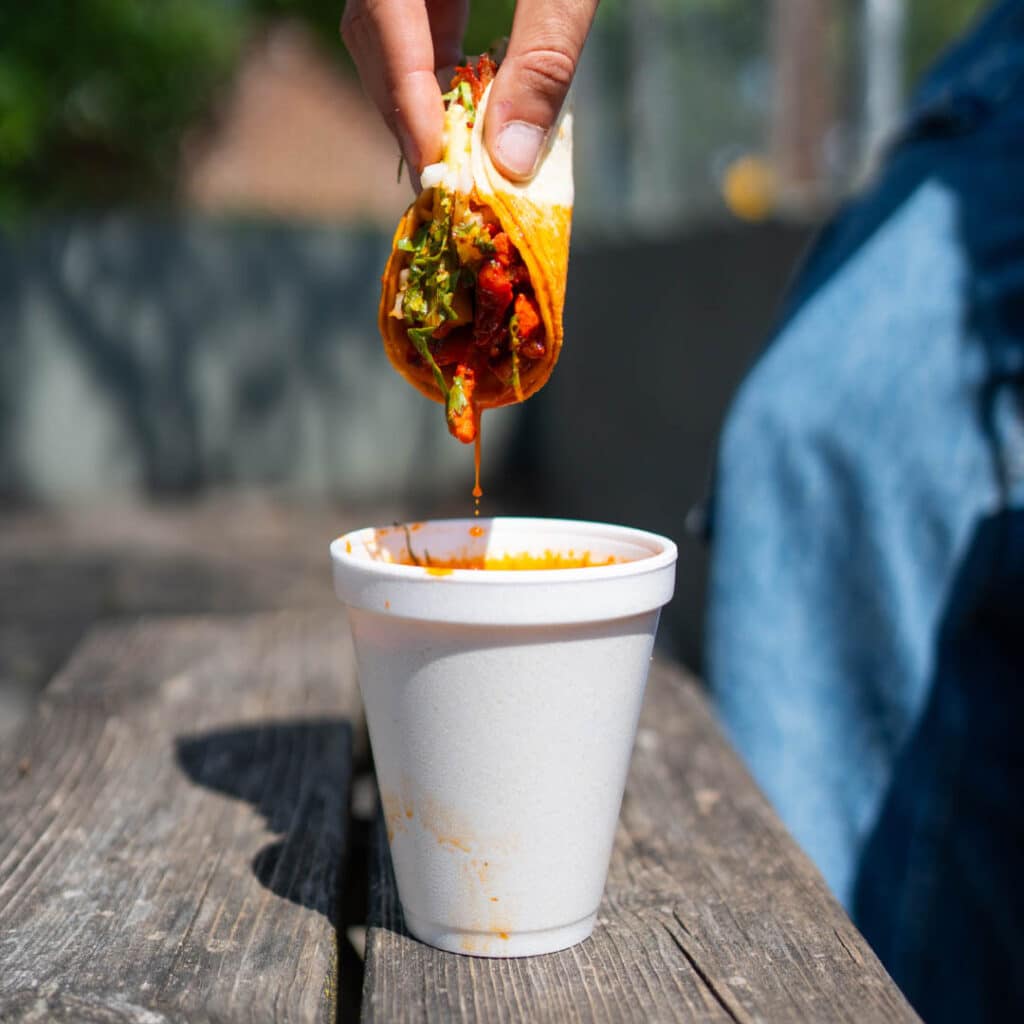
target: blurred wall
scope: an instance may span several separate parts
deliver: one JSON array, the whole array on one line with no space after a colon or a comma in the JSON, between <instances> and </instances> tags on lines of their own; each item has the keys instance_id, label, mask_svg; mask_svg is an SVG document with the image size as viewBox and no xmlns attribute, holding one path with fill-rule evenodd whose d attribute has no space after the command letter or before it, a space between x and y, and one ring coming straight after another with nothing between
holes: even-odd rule
<instances>
[{"instance_id":1,"label":"blurred wall","mask_svg":"<svg viewBox=\"0 0 1024 1024\"><path fill-rule=\"evenodd\" d=\"M524 408L538 420L530 432L543 452L546 470L542 488L550 513L623 522L665 533L681 545L676 597L663 618L663 637L675 643L675 652L694 667L699 667L707 559L706 544L684 528L688 515L708 494L717 436L726 405L744 371L768 339L783 292L813 232L809 226L720 224L690 230L670 240L651 242L630 241L581 247L573 253L567 302L566 339L561 361L549 385Z\"/></svg>"},{"instance_id":2,"label":"blurred wall","mask_svg":"<svg viewBox=\"0 0 1024 1024\"><path fill-rule=\"evenodd\" d=\"M115 217L58 223L0 243L0 495L8 500L57 504L129 494L166 495L241 484L338 499L350 505L395 504L426 514L467 511L472 454L447 436L440 408L415 396L383 359L376 327L379 277L390 239L374 230ZM485 511L532 512L622 521L664 532L681 542L679 590L663 634L688 661L698 665L705 564L704 548L684 534L687 512L706 492L718 427L728 396L770 329L779 297L810 231L805 227L720 225L693 229L667 242L583 239L573 247L562 359L548 387L523 407L485 417Z\"/></svg>"},{"instance_id":3,"label":"blurred wall","mask_svg":"<svg viewBox=\"0 0 1024 1024\"><path fill-rule=\"evenodd\" d=\"M413 398L382 356L376 322L380 275L390 240L377 230L110 218L62 223L0 244L0 493L10 499L54 502L101 499L114 492L177 493L224 485L266 486L363 502L388 494L411 499L442 493L470 476L471 458L448 438L439 406ZM501 441L501 422L488 431L490 444Z\"/></svg>"}]
</instances>

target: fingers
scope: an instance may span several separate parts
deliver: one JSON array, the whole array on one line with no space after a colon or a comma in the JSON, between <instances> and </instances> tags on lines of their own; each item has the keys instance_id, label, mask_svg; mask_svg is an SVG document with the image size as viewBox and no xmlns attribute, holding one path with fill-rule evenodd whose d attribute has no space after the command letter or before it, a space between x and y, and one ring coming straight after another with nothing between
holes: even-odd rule
<instances>
[{"instance_id":1,"label":"fingers","mask_svg":"<svg viewBox=\"0 0 1024 1024\"><path fill-rule=\"evenodd\" d=\"M398 140L407 163L414 173L441 157L443 118L442 94L433 72L440 62L453 64L465 22L465 0L348 0L341 24L341 34L355 62L364 86Z\"/></svg>"},{"instance_id":2,"label":"fingers","mask_svg":"<svg viewBox=\"0 0 1024 1024\"><path fill-rule=\"evenodd\" d=\"M465 62L465 57L462 51L462 43L465 33L469 10L469 0L426 0L427 11L434 45L435 76L443 94L450 89L456 66Z\"/></svg>"},{"instance_id":3,"label":"fingers","mask_svg":"<svg viewBox=\"0 0 1024 1024\"><path fill-rule=\"evenodd\" d=\"M451 69L463 62L462 41L465 34L469 8L469 0L426 0L426 7L434 49L434 70ZM447 79L442 82L442 91L448 91L451 74L447 74Z\"/></svg>"},{"instance_id":4,"label":"fingers","mask_svg":"<svg viewBox=\"0 0 1024 1024\"><path fill-rule=\"evenodd\" d=\"M365 87L399 141L408 165L414 173L441 158L443 118L441 91L433 72L452 65L461 59L460 46L468 11L468 0L348 0L340 29ZM521 181L533 176L546 137L556 120L574 76L579 56L597 5L597 0L518 0L508 52L491 92L484 140L497 167L510 178Z\"/></svg>"},{"instance_id":5,"label":"fingers","mask_svg":"<svg viewBox=\"0 0 1024 1024\"><path fill-rule=\"evenodd\" d=\"M557 119L574 76L581 51L597 6L597 0L518 0L507 54L492 87L484 130L484 138L492 160L501 172L512 180L526 180L534 174L547 135Z\"/></svg>"}]
</instances>

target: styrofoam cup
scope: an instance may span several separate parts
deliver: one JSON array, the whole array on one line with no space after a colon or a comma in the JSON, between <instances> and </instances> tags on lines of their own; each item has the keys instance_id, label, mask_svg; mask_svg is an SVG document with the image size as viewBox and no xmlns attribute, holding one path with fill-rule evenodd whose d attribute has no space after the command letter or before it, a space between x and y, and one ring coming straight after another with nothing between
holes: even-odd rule
<instances>
[{"instance_id":1,"label":"styrofoam cup","mask_svg":"<svg viewBox=\"0 0 1024 1024\"><path fill-rule=\"evenodd\" d=\"M660 610L673 594L676 546L664 537L620 526L544 519L495 518L428 522L405 528L368 528L345 535L331 544L336 593L347 606L399 896L410 933L428 944L458 953L503 957L551 953L585 939L592 931L603 890ZM424 563L483 554L557 552L613 563L568 569L442 571ZM404 564L410 542L420 565Z\"/></svg>"}]
</instances>

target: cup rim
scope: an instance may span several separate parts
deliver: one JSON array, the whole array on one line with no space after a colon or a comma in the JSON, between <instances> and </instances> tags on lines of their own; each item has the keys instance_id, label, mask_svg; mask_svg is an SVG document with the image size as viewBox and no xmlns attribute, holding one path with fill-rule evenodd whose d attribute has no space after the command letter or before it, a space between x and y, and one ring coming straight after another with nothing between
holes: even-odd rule
<instances>
[{"instance_id":1,"label":"cup rim","mask_svg":"<svg viewBox=\"0 0 1024 1024\"><path fill-rule=\"evenodd\" d=\"M379 530L396 528L395 524L362 527L348 532L331 541L330 550L332 560L339 568L366 573L385 579L417 581L426 579L471 582L480 586L507 586L511 584L553 584L616 579L660 571L674 564L678 557L678 546L670 539L650 531L605 522L542 517L494 516L435 519L396 524L398 529L404 526L467 528L499 523L526 533L531 529L550 532L569 531L602 539L630 542L650 549L650 554L632 560L577 568L530 569L520 570L488 570L457 568L446 570L443 575L430 573L428 567L372 560L346 550L346 542L350 546Z\"/></svg>"}]
</instances>

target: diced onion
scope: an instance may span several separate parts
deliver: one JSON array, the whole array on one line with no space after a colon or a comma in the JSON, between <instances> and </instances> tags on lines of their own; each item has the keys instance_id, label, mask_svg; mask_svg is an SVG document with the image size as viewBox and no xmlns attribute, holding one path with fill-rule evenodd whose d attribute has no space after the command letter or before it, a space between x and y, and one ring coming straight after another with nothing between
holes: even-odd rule
<instances>
[{"instance_id":1,"label":"diced onion","mask_svg":"<svg viewBox=\"0 0 1024 1024\"><path fill-rule=\"evenodd\" d=\"M435 188L442 183L445 177L446 165L443 161L428 165L423 170L420 176L421 184L423 188Z\"/></svg>"},{"instance_id":2,"label":"diced onion","mask_svg":"<svg viewBox=\"0 0 1024 1024\"><path fill-rule=\"evenodd\" d=\"M404 319L403 304L404 294L407 288L410 273L408 266L399 272L399 287L398 292L395 297L395 301L390 316L400 319Z\"/></svg>"}]
</instances>

